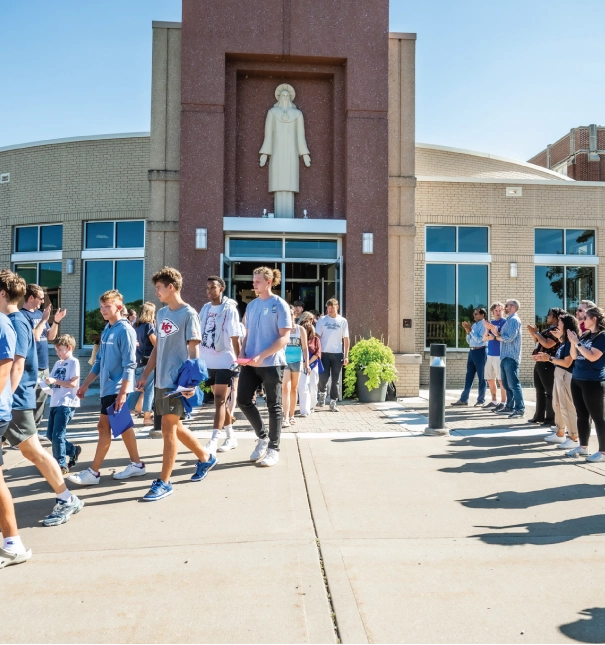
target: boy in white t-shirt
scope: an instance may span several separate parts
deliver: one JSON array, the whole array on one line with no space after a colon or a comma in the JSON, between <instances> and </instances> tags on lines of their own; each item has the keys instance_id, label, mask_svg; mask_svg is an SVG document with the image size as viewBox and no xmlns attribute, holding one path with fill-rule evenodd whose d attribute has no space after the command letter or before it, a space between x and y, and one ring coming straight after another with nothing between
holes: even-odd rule
<instances>
[{"instance_id":1,"label":"boy in white t-shirt","mask_svg":"<svg viewBox=\"0 0 605 645\"><path fill-rule=\"evenodd\" d=\"M67 425L74 415L76 408L80 407L80 400L76 394L80 380L80 368L79 361L71 355L75 347L75 339L70 335L60 335L55 342L55 348L59 359L54 365L50 375L44 379L52 390L50 402L47 437L52 443L52 452L61 469L62 473L66 474L77 462L82 449L79 445L74 445L66 439L66 431ZM69 463L65 460L69 456Z\"/></svg>"}]
</instances>

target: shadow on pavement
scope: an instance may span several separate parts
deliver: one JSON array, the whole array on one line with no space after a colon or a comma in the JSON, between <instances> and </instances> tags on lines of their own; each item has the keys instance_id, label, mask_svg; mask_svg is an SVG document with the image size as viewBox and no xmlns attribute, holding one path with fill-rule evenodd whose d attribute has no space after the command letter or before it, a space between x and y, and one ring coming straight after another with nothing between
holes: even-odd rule
<instances>
[{"instance_id":1,"label":"shadow on pavement","mask_svg":"<svg viewBox=\"0 0 605 645\"><path fill-rule=\"evenodd\" d=\"M598 608L594 607L580 611L580 615L589 617L589 619L578 619L577 621L560 626L559 630L567 637L582 643L605 643L605 608Z\"/></svg>"},{"instance_id":2,"label":"shadow on pavement","mask_svg":"<svg viewBox=\"0 0 605 645\"><path fill-rule=\"evenodd\" d=\"M542 445L537 444L526 444L522 447L517 445L510 444L493 448L486 452L485 448L470 450L453 450L444 454L428 455L432 459L448 459L469 460L484 459L490 457L500 457L534 453L538 454L542 454L540 449Z\"/></svg>"},{"instance_id":3,"label":"shadow on pavement","mask_svg":"<svg viewBox=\"0 0 605 645\"><path fill-rule=\"evenodd\" d=\"M518 470L560 465L562 464L560 457L547 457L549 456L538 459L523 458L513 459L514 458L478 463L470 463L455 467L440 469L440 472L451 473L470 473L483 474L507 472ZM568 465L574 465L574 462L570 460Z\"/></svg>"},{"instance_id":4,"label":"shadow on pavement","mask_svg":"<svg viewBox=\"0 0 605 645\"><path fill-rule=\"evenodd\" d=\"M470 499L458 500L462 505L468 508L483 509L501 508L506 509L526 509L560 501L573 501L583 499L601 498L605 497L605 486L601 484L580 484L576 485L563 486L547 489L524 492L507 491Z\"/></svg>"},{"instance_id":5,"label":"shadow on pavement","mask_svg":"<svg viewBox=\"0 0 605 645\"><path fill-rule=\"evenodd\" d=\"M362 441L368 441L379 440L381 441L389 439L397 439L406 438L408 439L411 438L407 435L403 434L400 436L378 437L357 437L332 439L331 441L336 443L340 443Z\"/></svg>"}]
</instances>

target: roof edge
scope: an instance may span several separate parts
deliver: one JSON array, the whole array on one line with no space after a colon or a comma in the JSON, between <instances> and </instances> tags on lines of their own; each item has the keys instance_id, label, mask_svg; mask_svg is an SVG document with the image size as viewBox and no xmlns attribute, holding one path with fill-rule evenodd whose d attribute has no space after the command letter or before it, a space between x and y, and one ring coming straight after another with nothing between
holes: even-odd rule
<instances>
[{"instance_id":1,"label":"roof edge","mask_svg":"<svg viewBox=\"0 0 605 645\"><path fill-rule=\"evenodd\" d=\"M489 153L487 153L432 144L416 142L415 147L422 148L431 149L457 153L486 158L513 164L539 171L551 175L559 180L570 182L574 182L574 180L552 170L524 161L503 157Z\"/></svg>"},{"instance_id":2,"label":"roof edge","mask_svg":"<svg viewBox=\"0 0 605 645\"><path fill-rule=\"evenodd\" d=\"M135 132L131 133L121 133L94 135L71 137L37 141L0 147L0 152L26 148L65 143L84 141L131 138L142 138L150 136L150 132Z\"/></svg>"},{"instance_id":3,"label":"roof edge","mask_svg":"<svg viewBox=\"0 0 605 645\"><path fill-rule=\"evenodd\" d=\"M182 22L159 21L152 21L152 29L159 28L168 28L181 29L182 27Z\"/></svg>"},{"instance_id":4,"label":"roof edge","mask_svg":"<svg viewBox=\"0 0 605 645\"><path fill-rule=\"evenodd\" d=\"M546 179L532 179L509 177L497 178L489 177L457 176L416 176L418 182L456 183L499 184L507 186L528 185L562 186L575 188L590 187L594 187L605 188L605 181L601 182L587 181L565 181L563 176L559 179L552 180Z\"/></svg>"},{"instance_id":5,"label":"roof edge","mask_svg":"<svg viewBox=\"0 0 605 645\"><path fill-rule=\"evenodd\" d=\"M389 32L389 38L405 40L417 40L417 34L412 32Z\"/></svg>"}]
</instances>

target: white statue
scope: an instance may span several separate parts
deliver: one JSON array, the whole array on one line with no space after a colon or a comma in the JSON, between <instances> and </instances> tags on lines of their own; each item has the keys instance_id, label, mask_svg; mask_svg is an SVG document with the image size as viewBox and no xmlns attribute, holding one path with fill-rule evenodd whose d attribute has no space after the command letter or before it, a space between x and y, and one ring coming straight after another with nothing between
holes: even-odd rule
<instances>
[{"instance_id":1,"label":"white statue","mask_svg":"<svg viewBox=\"0 0 605 645\"><path fill-rule=\"evenodd\" d=\"M295 92L292 86L288 84L280 84L274 93L278 103L268 111L265 124L265 136L263 144L260 150L260 167L264 166L269 155L269 192L274 193L274 205L275 217L288 218L294 218L294 193L299 193L299 156L303 156L304 163L308 168L311 162L310 155L305 138L303 114L294 104Z\"/></svg>"}]
</instances>

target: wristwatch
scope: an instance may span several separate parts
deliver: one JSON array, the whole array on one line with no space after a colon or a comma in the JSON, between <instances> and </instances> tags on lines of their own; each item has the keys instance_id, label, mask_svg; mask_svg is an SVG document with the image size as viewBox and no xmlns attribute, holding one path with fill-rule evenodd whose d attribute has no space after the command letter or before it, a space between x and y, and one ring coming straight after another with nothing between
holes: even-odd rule
<instances>
[{"instance_id":1,"label":"wristwatch","mask_svg":"<svg viewBox=\"0 0 605 645\"><path fill-rule=\"evenodd\" d=\"M550 355L548 361L552 363L553 361L553 357L551 356Z\"/></svg>"}]
</instances>

